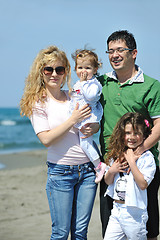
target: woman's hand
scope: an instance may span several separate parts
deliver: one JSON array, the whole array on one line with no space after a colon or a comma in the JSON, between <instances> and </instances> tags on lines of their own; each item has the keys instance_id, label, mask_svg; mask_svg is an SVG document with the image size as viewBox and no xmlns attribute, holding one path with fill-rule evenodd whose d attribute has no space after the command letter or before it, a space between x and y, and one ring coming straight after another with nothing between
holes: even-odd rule
<instances>
[{"instance_id":1,"label":"woman's hand","mask_svg":"<svg viewBox=\"0 0 160 240\"><path fill-rule=\"evenodd\" d=\"M80 131L83 133L84 137L82 137L83 139L87 138L91 136L99 131L99 123L88 123L86 124L82 127Z\"/></svg>"},{"instance_id":2,"label":"woman's hand","mask_svg":"<svg viewBox=\"0 0 160 240\"><path fill-rule=\"evenodd\" d=\"M57 142L61 140L61 136L62 138L76 123L81 121L86 118L88 118L91 114L91 108L87 105L86 105L79 109L79 104L76 104L76 106L70 118L68 118L65 122L54 128L48 131L44 131L37 134L38 137L44 146L48 147Z\"/></svg>"},{"instance_id":3,"label":"woman's hand","mask_svg":"<svg viewBox=\"0 0 160 240\"><path fill-rule=\"evenodd\" d=\"M85 119L91 116L91 109L88 104L85 105L79 109L79 105L77 102L75 109L74 109L70 119L71 119L72 122L73 120L73 125L79 122L80 122Z\"/></svg>"}]
</instances>

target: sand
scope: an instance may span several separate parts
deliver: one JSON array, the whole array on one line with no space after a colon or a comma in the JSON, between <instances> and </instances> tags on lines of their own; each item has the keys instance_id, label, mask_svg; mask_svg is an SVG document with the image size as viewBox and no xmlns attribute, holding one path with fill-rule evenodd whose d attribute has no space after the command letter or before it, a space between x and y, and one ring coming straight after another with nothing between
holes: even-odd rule
<instances>
[{"instance_id":1,"label":"sand","mask_svg":"<svg viewBox=\"0 0 160 240\"><path fill-rule=\"evenodd\" d=\"M51 232L51 222L48 204L45 189L46 181L46 177L47 167L45 163L46 161L46 150L40 150L38 151L28 152L4 155L0 155L0 163L6 164L6 168L0 171L0 240L49 240ZM92 216L89 227L88 239L97 240L101 240L101 227L99 213L99 207L98 192L97 195Z\"/></svg>"},{"instance_id":2,"label":"sand","mask_svg":"<svg viewBox=\"0 0 160 240\"><path fill-rule=\"evenodd\" d=\"M40 150L36 151L26 152L12 154L0 155L0 163L5 164L7 168L0 170L0 240L49 240L51 231L51 222L48 204L45 189L46 180L47 176L46 171L47 173L46 158L46 150ZM99 189L98 189L90 223L89 225L88 240L102 240L101 229L101 225L99 211ZM160 236L158 239L160 240Z\"/></svg>"}]
</instances>

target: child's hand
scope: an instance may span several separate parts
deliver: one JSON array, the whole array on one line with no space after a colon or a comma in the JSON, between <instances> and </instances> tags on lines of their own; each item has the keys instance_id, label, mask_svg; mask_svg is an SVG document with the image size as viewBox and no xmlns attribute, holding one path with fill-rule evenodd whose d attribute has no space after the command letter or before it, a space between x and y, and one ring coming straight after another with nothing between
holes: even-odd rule
<instances>
[{"instance_id":1,"label":"child's hand","mask_svg":"<svg viewBox=\"0 0 160 240\"><path fill-rule=\"evenodd\" d=\"M137 147L134 151L135 155L137 155L141 154L146 151L146 150L144 146L144 141L142 144Z\"/></svg>"},{"instance_id":2,"label":"child's hand","mask_svg":"<svg viewBox=\"0 0 160 240\"><path fill-rule=\"evenodd\" d=\"M112 165L109 170L111 172L109 173L115 174L119 172L126 172L126 168L128 168L128 165L126 161L122 162L118 161L120 160L118 158L117 161L116 159Z\"/></svg>"},{"instance_id":3,"label":"child's hand","mask_svg":"<svg viewBox=\"0 0 160 240\"><path fill-rule=\"evenodd\" d=\"M124 154L124 156L130 166L131 163L135 163L137 160L141 155L136 155L134 151L132 150L134 149L128 149Z\"/></svg>"},{"instance_id":4,"label":"child's hand","mask_svg":"<svg viewBox=\"0 0 160 240\"><path fill-rule=\"evenodd\" d=\"M81 72L80 81L87 81L88 73L89 72L84 71L86 72Z\"/></svg>"}]
</instances>

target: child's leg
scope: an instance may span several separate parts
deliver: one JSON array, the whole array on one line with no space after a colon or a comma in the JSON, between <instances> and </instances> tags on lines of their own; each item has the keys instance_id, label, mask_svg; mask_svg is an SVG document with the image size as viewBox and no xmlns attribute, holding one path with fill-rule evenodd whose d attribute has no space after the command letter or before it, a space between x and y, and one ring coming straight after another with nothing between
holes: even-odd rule
<instances>
[{"instance_id":1,"label":"child's leg","mask_svg":"<svg viewBox=\"0 0 160 240\"><path fill-rule=\"evenodd\" d=\"M97 166L94 167L97 167L100 161L100 157L98 153L93 144L93 137L91 136L87 138L84 139L80 137L84 137L84 136L79 129L80 145L81 147L88 157L93 164L94 164L94 160L96 164L97 163L98 163Z\"/></svg>"},{"instance_id":2,"label":"child's leg","mask_svg":"<svg viewBox=\"0 0 160 240\"><path fill-rule=\"evenodd\" d=\"M122 228L123 228L128 240L147 240L147 235L146 224L148 217L147 211L142 210L135 207L125 207L121 215L121 219L120 220Z\"/></svg>"},{"instance_id":3,"label":"child's leg","mask_svg":"<svg viewBox=\"0 0 160 240\"><path fill-rule=\"evenodd\" d=\"M84 139L80 137L82 137L84 136L80 131L79 129L80 144L83 150L86 154L92 163L94 164L96 173L96 177L95 182L98 183L102 180L106 167L106 164L102 162L100 162L100 157L98 153L93 144L93 138L92 136Z\"/></svg>"},{"instance_id":4,"label":"child's leg","mask_svg":"<svg viewBox=\"0 0 160 240\"><path fill-rule=\"evenodd\" d=\"M123 231L119 222L118 216L119 218L119 212L117 208L117 207L114 206L111 212L111 216L110 216L106 231L105 233L104 240L126 240L127 238Z\"/></svg>"},{"instance_id":5,"label":"child's leg","mask_svg":"<svg viewBox=\"0 0 160 240\"><path fill-rule=\"evenodd\" d=\"M95 183L99 183L102 179L105 173L106 168L106 164L102 162L100 162L98 166L95 168L96 174L96 176Z\"/></svg>"}]
</instances>

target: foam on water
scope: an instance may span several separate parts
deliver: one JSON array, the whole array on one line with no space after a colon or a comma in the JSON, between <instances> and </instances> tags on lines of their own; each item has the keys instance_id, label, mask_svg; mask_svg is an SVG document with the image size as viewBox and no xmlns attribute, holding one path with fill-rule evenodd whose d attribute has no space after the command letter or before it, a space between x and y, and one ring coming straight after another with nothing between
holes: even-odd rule
<instances>
[{"instance_id":1,"label":"foam on water","mask_svg":"<svg viewBox=\"0 0 160 240\"><path fill-rule=\"evenodd\" d=\"M0 121L0 125L7 126L12 126L16 125L16 121L8 120L2 120L4 121Z\"/></svg>"}]
</instances>

